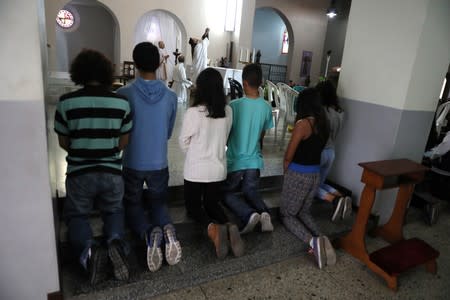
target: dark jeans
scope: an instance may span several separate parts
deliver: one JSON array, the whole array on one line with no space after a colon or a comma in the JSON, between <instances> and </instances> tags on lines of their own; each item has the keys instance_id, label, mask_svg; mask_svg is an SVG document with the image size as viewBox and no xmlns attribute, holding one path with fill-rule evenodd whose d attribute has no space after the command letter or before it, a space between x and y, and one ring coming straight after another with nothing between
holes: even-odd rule
<instances>
[{"instance_id":1,"label":"dark jeans","mask_svg":"<svg viewBox=\"0 0 450 300\"><path fill-rule=\"evenodd\" d=\"M122 176L110 173L94 172L71 177L70 175L66 180L66 190L67 196L64 205L63 215L68 228L68 237L74 253L80 259L80 263L86 267L86 261L89 248L94 244L92 232L89 221L89 217L94 207L94 201L98 201L97 205L100 211L103 222L103 234L108 243L115 239L121 240L123 245L124 219L122 202L124 190L124 186Z\"/></svg>"},{"instance_id":2,"label":"dark jeans","mask_svg":"<svg viewBox=\"0 0 450 300\"><path fill-rule=\"evenodd\" d=\"M123 175L125 186L124 204L127 223L131 227L132 231L144 239L146 232L154 226L158 226L162 228L167 224L172 223L167 206L169 173L167 168L160 170L144 171L140 171L127 168L123 168ZM143 198L143 185L145 181L148 189ZM150 216L150 222L144 211L148 209Z\"/></svg>"},{"instance_id":3,"label":"dark jeans","mask_svg":"<svg viewBox=\"0 0 450 300\"><path fill-rule=\"evenodd\" d=\"M189 217L190 217L199 223L206 226L212 222L223 224L227 223L228 219L225 214L220 204L223 198L223 181L219 182L211 182L207 183L199 182L192 182L184 179L184 192L185 206Z\"/></svg>"},{"instance_id":4,"label":"dark jeans","mask_svg":"<svg viewBox=\"0 0 450 300\"><path fill-rule=\"evenodd\" d=\"M229 209L239 218L244 227L247 223L251 215L256 212L258 213L267 212L268 210L259 192L259 185L260 173L259 169L246 169L228 173L225 188L226 192L224 202ZM244 199L238 196L241 191L243 193Z\"/></svg>"}]
</instances>

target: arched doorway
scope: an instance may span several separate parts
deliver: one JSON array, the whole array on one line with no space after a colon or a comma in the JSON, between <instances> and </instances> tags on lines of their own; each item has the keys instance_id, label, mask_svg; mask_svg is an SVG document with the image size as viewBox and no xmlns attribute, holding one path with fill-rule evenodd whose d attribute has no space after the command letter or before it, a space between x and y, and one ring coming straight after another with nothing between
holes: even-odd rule
<instances>
[{"instance_id":1,"label":"arched doorway","mask_svg":"<svg viewBox=\"0 0 450 300\"><path fill-rule=\"evenodd\" d=\"M175 63L175 56L171 54L178 50L185 55L187 40L187 35L184 26L179 18L170 12L163 10L153 10L144 14L138 21L135 28L135 34L134 39L135 45L146 40L155 44L162 40L165 44L165 48L169 57L167 65L167 77L170 82L172 79L173 67Z\"/></svg>"},{"instance_id":2,"label":"arched doorway","mask_svg":"<svg viewBox=\"0 0 450 300\"><path fill-rule=\"evenodd\" d=\"M253 28L252 43L252 47L261 52L260 62L264 64L273 65L287 66L286 77L289 73L290 63L292 59L294 44L294 36L291 24L283 14L275 8L269 7L260 7L255 10L255 14ZM282 80L273 80L276 81L284 81ZM266 41L272 41L269 43Z\"/></svg>"},{"instance_id":3,"label":"arched doorway","mask_svg":"<svg viewBox=\"0 0 450 300\"><path fill-rule=\"evenodd\" d=\"M56 71L67 72L74 57L84 48L94 49L100 51L116 65L118 65L120 55L119 51L120 39L119 26L116 18L108 8L98 1L81 1L77 0L69 2L61 8L65 13L58 12L56 19L55 30L56 38L55 42L56 48ZM67 26L72 22L72 26Z\"/></svg>"}]
</instances>

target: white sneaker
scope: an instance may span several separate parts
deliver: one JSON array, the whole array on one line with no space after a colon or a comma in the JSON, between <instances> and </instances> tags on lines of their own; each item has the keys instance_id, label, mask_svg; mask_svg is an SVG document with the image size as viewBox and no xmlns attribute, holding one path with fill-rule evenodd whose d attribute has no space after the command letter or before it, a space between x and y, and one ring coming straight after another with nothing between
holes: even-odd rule
<instances>
[{"instance_id":1,"label":"white sneaker","mask_svg":"<svg viewBox=\"0 0 450 300\"><path fill-rule=\"evenodd\" d=\"M167 224L164 228L165 250L165 254L166 260L169 265L174 265L180 262L182 255L182 251L180 243L176 238L175 229L172 224Z\"/></svg>"},{"instance_id":2,"label":"white sneaker","mask_svg":"<svg viewBox=\"0 0 450 300\"><path fill-rule=\"evenodd\" d=\"M334 249L328 237L326 236L324 236L322 237L325 251L326 259L326 264L329 265L335 265L336 263L336 254Z\"/></svg>"},{"instance_id":3,"label":"white sneaker","mask_svg":"<svg viewBox=\"0 0 450 300\"><path fill-rule=\"evenodd\" d=\"M271 221L271 217L269 213L266 212L262 212L260 217L261 229L262 232L272 232L274 229L273 225Z\"/></svg>"},{"instance_id":4,"label":"white sneaker","mask_svg":"<svg viewBox=\"0 0 450 300\"><path fill-rule=\"evenodd\" d=\"M260 217L261 217L258 213L254 212L250 217L247 224L246 225L241 231L240 233L243 234L251 232L258 223L260 221Z\"/></svg>"},{"instance_id":5,"label":"white sneaker","mask_svg":"<svg viewBox=\"0 0 450 300\"><path fill-rule=\"evenodd\" d=\"M162 236L162 231L160 227L155 227L151 232L147 232L146 236L147 248L147 264L150 271L153 272L159 270L162 265L163 257L161 248Z\"/></svg>"},{"instance_id":6,"label":"white sneaker","mask_svg":"<svg viewBox=\"0 0 450 300\"><path fill-rule=\"evenodd\" d=\"M348 196L344 198L344 205L342 211L342 219L345 219L351 216L352 212L352 199Z\"/></svg>"},{"instance_id":7,"label":"white sneaker","mask_svg":"<svg viewBox=\"0 0 450 300\"><path fill-rule=\"evenodd\" d=\"M345 204L345 198L343 197L341 197L339 198L334 211L331 219L333 223L334 222L335 222L338 217L342 217L343 213L343 211Z\"/></svg>"}]
</instances>

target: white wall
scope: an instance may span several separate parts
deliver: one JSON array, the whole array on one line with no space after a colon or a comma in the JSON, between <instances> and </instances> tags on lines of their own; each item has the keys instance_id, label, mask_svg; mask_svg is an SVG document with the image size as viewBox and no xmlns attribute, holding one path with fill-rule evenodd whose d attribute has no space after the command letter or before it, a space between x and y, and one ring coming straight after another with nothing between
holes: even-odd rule
<instances>
[{"instance_id":1,"label":"white wall","mask_svg":"<svg viewBox=\"0 0 450 300\"><path fill-rule=\"evenodd\" d=\"M59 290L54 224L49 182L43 90L43 76L41 51L45 33L43 14L44 10L43 0L37 1L15 0L17 1L2 1L0 5L0 28L9 28L1 32L0 62L7 72L0 73L0 135L2 142L0 149L0 162L2 173L0 177L1 204L0 219L0 299L47 299L47 294ZM17 16L21 16L21 21L17 22Z\"/></svg>"},{"instance_id":2,"label":"white wall","mask_svg":"<svg viewBox=\"0 0 450 300\"><path fill-rule=\"evenodd\" d=\"M289 50L290 52L287 64L288 66L288 74L287 78L291 79L295 82L300 82L300 75L301 57L304 50L313 52L311 71L310 70L312 84L316 83L319 76L323 50L327 27L327 17L325 13L329 4L329 0L300 0L296 1L284 0L256 0L256 8L267 7L273 8L283 15L290 24L295 34L289 37L294 41L294 48Z\"/></svg>"},{"instance_id":3,"label":"white wall","mask_svg":"<svg viewBox=\"0 0 450 300\"><path fill-rule=\"evenodd\" d=\"M288 54L281 54L282 44L282 38L284 30L286 30L286 26L281 18L273 9L267 8L260 8L255 11L254 26L252 41L252 48L259 49L261 50L261 63L265 63L282 65L286 65L287 63ZM272 41L269 44L268 41Z\"/></svg>"},{"instance_id":4,"label":"white wall","mask_svg":"<svg viewBox=\"0 0 450 300\"><path fill-rule=\"evenodd\" d=\"M429 132L442 82L450 60L450 18L450 4L448 0L378 0L353 0L350 12L338 89L338 94L344 99L345 123L336 143L336 158L331 177L342 185L351 189L358 201L362 186L360 182L362 169L356 165L361 162L400 158L406 158L420 162ZM391 213L394 202L394 196L392 192L377 193L378 200L375 209L380 214L381 222L386 222Z\"/></svg>"},{"instance_id":5,"label":"white wall","mask_svg":"<svg viewBox=\"0 0 450 300\"><path fill-rule=\"evenodd\" d=\"M449 8L449 2L444 0L399 0L395 1L387 0L372 1L366 0L352 1L351 11L346 38L342 66L343 66L339 81L339 92L344 98L355 99L401 109L406 108L414 110L432 110L436 109L436 103L441 83L449 62L449 26L448 22ZM425 84L433 81L432 85Z\"/></svg>"},{"instance_id":6,"label":"white wall","mask_svg":"<svg viewBox=\"0 0 450 300\"><path fill-rule=\"evenodd\" d=\"M113 62L115 57L114 50L114 44L115 34L111 29L115 27L115 23L112 17L106 9L98 5L83 5L73 4L69 7L76 10L80 18L77 28L72 31L68 31L61 28L55 24L56 32L56 37L57 43L64 48L57 47L57 52L59 65L56 71L63 71L68 72L70 64L77 54L84 48L94 49L101 52Z\"/></svg>"}]
</instances>

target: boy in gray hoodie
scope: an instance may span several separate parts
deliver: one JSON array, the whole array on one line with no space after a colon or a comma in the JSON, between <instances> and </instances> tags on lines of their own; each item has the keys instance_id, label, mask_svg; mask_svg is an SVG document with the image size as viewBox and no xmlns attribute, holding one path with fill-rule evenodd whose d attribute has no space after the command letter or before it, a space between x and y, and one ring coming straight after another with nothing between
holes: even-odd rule
<instances>
[{"instance_id":1,"label":"boy in gray hoodie","mask_svg":"<svg viewBox=\"0 0 450 300\"><path fill-rule=\"evenodd\" d=\"M156 46L148 42L143 42L135 46L133 53L133 57L139 76L131 83L117 91L117 93L126 96L129 100L135 123L130 133L129 144L123 155L123 174L125 186L124 204L127 221L133 231L147 242L147 262L150 271L154 272L160 268L163 260L162 241L165 240L165 257L168 264L173 265L180 261L182 253L180 244L175 235L175 230L167 210L168 187L169 171L168 173L167 145L172 133L175 121L177 105L177 96L160 80L156 80L156 70L159 65L159 52ZM150 221L145 215L142 198L144 192L143 187L144 181L148 188L145 195L145 205L149 210Z\"/></svg>"}]
</instances>

